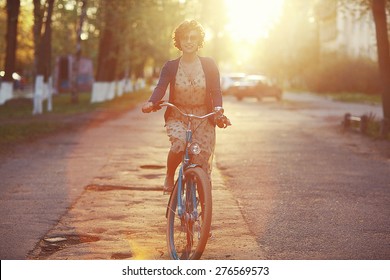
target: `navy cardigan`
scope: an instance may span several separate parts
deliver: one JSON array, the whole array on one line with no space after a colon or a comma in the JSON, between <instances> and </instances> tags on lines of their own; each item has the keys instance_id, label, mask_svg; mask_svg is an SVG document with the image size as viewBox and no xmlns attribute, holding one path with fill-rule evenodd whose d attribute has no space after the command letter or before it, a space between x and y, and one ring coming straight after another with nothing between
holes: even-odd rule
<instances>
[{"instance_id":1,"label":"navy cardigan","mask_svg":"<svg viewBox=\"0 0 390 280\"><path fill-rule=\"evenodd\" d=\"M206 98L205 103L208 109L208 112L212 112L214 107L221 106L222 108L222 97L220 85L220 78L219 71L216 64L213 59L206 57L199 57L203 70L205 74L206 86ZM169 83L170 89L169 102L173 103L172 102L175 91L175 82L176 74L178 69L180 58L166 62L161 71L158 83L151 96L149 101L155 104L163 98ZM166 121L172 109L173 108L168 107L165 113L164 117Z\"/></svg>"}]
</instances>

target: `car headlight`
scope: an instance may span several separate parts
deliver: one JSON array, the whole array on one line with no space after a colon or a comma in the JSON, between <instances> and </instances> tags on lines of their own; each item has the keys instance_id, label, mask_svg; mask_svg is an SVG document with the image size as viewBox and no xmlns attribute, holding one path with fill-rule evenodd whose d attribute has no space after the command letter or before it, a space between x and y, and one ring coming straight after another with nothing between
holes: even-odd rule
<instances>
[{"instance_id":1,"label":"car headlight","mask_svg":"<svg viewBox=\"0 0 390 280\"><path fill-rule=\"evenodd\" d=\"M201 150L200 146L199 144L194 142L194 143L191 144L189 148L190 153L194 155L196 155L200 154Z\"/></svg>"}]
</instances>

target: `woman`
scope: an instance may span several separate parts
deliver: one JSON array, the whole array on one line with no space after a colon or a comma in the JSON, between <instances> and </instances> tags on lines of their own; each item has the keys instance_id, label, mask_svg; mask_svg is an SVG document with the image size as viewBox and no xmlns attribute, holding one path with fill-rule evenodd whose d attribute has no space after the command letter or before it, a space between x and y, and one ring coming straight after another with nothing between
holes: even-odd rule
<instances>
[{"instance_id":1,"label":"woman","mask_svg":"<svg viewBox=\"0 0 390 280\"><path fill-rule=\"evenodd\" d=\"M163 66L158 83L151 96L148 102L143 105L142 110L145 114L153 111L154 105L164 97L168 84L170 85L169 102L173 103L184 112L199 115L203 115L214 110L222 110L222 97L221 93L219 71L215 63L211 58L201 57L197 54L199 48L203 47L204 41L205 33L201 25L196 20L182 22L175 30L173 37L175 47L179 49L182 53L180 57L174 60L169 61ZM174 177L177 166L180 164L185 143L186 119L181 116L178 112L171 108L167 108L164 116L165 120L165 124L171 145L167 160L167 172L164 187L164 192L171 192L174 186ZM193 120L193 127L197 128L194 131L193 140L199 143L202 148L202 152L194 159L194 163L200 164L207 174L211 175L211 164L215 143L215 127L214 120Z\"/></svg>"}]
</instances>

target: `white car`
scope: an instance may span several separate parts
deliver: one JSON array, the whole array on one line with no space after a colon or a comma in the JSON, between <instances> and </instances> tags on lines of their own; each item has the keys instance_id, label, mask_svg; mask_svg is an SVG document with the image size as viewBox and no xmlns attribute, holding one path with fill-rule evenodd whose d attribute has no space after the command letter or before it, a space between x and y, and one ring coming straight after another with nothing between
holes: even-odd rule
<instances>
[{"instance_id":1,"label":"white car","mask_svg":"<svg viewBox=\"0 0 390 280\"><path fill-rule=\"evenodd\" d=\"M272 82L269 78L262 75L248 75L239 81L235 82L229 89L229 93L237 98L237 100L241 100L246 97L253 97L257 98L260 102L264 97L274 97L278 101L282 100L282 95L283 91L278 85Z\"/></svg>"},{"instance_id":2,"label":"white car","mask_svg":"<svg viewBox=\"0 0 390 280\"><path fill-rule=\"evenodd\" d=\"M242 81L246 76L246 74L242 73L234 73L230 74L222 74L221 77L221 87L222 93L227 95L231 93L230 90L230 89L238 83Z\"/></svg>"}]
</instances>

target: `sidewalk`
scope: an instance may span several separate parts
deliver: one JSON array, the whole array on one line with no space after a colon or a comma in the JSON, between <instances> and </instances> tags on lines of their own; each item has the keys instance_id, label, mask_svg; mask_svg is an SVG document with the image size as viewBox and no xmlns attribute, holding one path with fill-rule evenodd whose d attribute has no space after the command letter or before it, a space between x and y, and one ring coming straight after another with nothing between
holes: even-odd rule
<instances>
[{"instance_id":1,"label":"sidewalk","mask_svg":"<svg viewBox=\"0 0 390 280\"><path fill-rule=\"evenodd\" d=\"M31 225L23 216L45 217L45 225L34 231L32 236L21 236L30 239L30 244L36 244L27 255L27 259L167 259L165 232L166 223L165 212L168 196L162 195L162 183L164 178L166 154L170 145L164 131L162 112L151 114L142 114L138 108L117 119L106 122L99 126L88 129L78 136L63 136L46 140L41 145L41 153L45 158L45 164L33 169L29 166L13 179L7 178L9 183L19 184L19 194L8 185L7 205L11 206L15 201L20 200L20 191L24 191L24 200L31 204L42 203L48 207L24 207L12 213L12 227L21 228L24 232L29 231L29 227L40 227L36 224ZM242 216L239 206L224 182L223 176L215 166L213 172L213 221L212 225L214 237L210 240L201 259L262 259L263 255ZM44 189L56 193L61 188L62 199L56 194L54 202L51 194L42 192L37 203L35 193L37 189ZM17 179L29 174L29 184ZM0 176L5 168L11 168L8 162L0 167ZM61 182L51 182L52 176L62 177ZM43 184L38 172L48 174ZM24 155L22 150L16 157L21 159ZM46 184L51 186L51 190L42 187ZM48 222L47 212L53 213ZM37 232L46 232L43 236ZM35 213L30 212L34 208Z\"/></svg>"}]
</instances>

